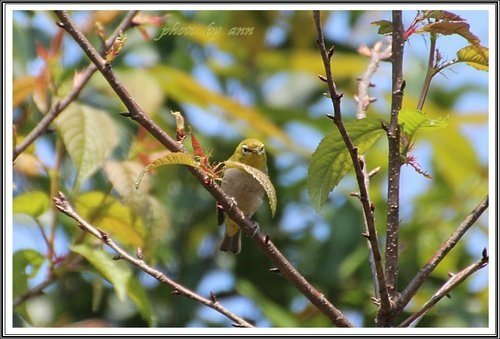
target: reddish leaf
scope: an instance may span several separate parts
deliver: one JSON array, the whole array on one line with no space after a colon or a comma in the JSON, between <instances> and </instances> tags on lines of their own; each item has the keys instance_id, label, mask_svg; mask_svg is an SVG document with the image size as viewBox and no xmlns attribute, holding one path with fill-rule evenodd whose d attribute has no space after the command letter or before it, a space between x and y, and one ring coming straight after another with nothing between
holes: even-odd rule
<instances>
[{"instance_id":1,"label":"reddish leaf","mask_svg":"<svg viewBox=\"0 0 500 339\"><path fill-rule=\"evenodd\" d=\"M198 140L195 136L194 133L190 127L190 129L191 141L194 153L195 153L195 155L201 158L206 158L206 155L203 150Z\"/></svg>"}]
</instances>

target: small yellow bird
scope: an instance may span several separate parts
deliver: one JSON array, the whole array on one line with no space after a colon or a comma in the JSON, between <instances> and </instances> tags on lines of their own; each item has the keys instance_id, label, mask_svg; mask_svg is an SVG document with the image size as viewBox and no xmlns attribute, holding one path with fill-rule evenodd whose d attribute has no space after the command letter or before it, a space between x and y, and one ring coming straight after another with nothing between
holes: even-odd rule
<instances>
[{"instance_id":1,"label":"small yellow bird","mask_svg":"<svg viewBox=\"0 0 500 339\"><path fill-rule=\"evenodd\" d=\"M246 218L251 218L263 202L264 189L259 182L243 169L235 168L229 168L224 170L223 179L220 187L230 196L233 197L238 207L244 214ZM264 144L259 140L250 138L243 141L238 145L234 153L229 160L242 163L255 168L267 174L267 162ZM226 229L224 237L220 246L220 250L237 254L241 252L241 230L235 222L228 218L226 222ZM224 213L219 209L219 226L224 222Z\"/></svg>"}]
</instances>

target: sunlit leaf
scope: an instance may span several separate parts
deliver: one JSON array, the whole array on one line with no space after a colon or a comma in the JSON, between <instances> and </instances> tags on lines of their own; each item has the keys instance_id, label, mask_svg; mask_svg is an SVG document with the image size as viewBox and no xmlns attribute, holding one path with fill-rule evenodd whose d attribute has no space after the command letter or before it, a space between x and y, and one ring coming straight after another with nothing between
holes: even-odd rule
<instances>
[{"instance_id":1,"label":"sunlit leaf","mask_svg":"<svg viewBox=\"0 0 500 339\"><path fill-rule=\"evenodd\" d=\"M25 76L13 80L13 107L16 107L22 103L28 95L32 94L35 88L36 82L36 78L32 76Z\"/></svg>"},{"instance_id":2,"label":"sunlit leaf","mask_svg":"<svg viewBox=\"0 0 500 339\"><path fill-rule=\"evenodd\" d=\"M446 127L450 124L450 120L449 116L432 119L428 117L425 113L417 110L412 110L402 109L399 114L399 122L402 126L405 133L411 137L420 131L429 131Z\"/></svg>"},{"instance_id":3,"label":"sunlit leaf","mask_svg":"<svg viewBox=\"0 0 500 339\"><path fill-rule=\"evenodd\" d=\"M83 244L78 245L74 245L70 247L72 251L81 255L105 278L113 285L117 296L120 301L124 301L127 294L127 290L130 279L132 275L130 268L126 263L112 259L112 255L100 249L95 249Z\"/></svg>"},{"instance_id":4,"label":"sunlit leaf","mask_svg":"<svg viewBox=\"0 0 500 339\"><path fill-rule=\"evenodd\" d=\"M233 99L217 93L201 85L201 83L188 74L167 66L157 66L151 69L151 74L156 77L163 87L169 97L181 103L197 105L203 108L208 108L216 106L223 110L223 112L232 118L240 119L246 122L255 133L262 134L270 138L274 138L279 140L291 149L295 149L297 147L284 131L269 120L260 112L251 107L244 105ZM209 114L212 110L207 111Z\"/></svg>"},{"instance_id":5,"label":"sunlit leaf","mask_svg":"<svg viewBox=\"0 0 500 339\"><path fill-rule=\"evenodd\" d=\"M332 133L324 137L314 152L308 169L307 184L308 191L314 206L318 211L326 200L329 194L346 174L350 171L353 165L349 153L341 136L336 127ZM362 120L346 121L344 124L354 145L358 148L358 154L363 154L372 146L383 133L380 120L376 118L367 118Z\"/></svg>"},{"instance_id":6,"label":"sunlit leaf","mask_svg":"<svg viewBox=\"0 0 500 339\"><path fill-rule=\"evenodd\" d=\"M489 49L482 46L476 45L470 45L460 49L457 53L457 60L461 62L466 62L470 66L483 71L488 71L489 67Z\"/></svg>"},{"instance_id":7,"label":"sunlit leaf","mask_svg":"<svg viewBox=\"0 0 500 339\"><path fill-rule=\"evenodd\" d=\"M28 177L35 177L39 176L43 173L43 165L38 157L29 153L34 152L34 143L26 151L20 154L16 159L13 167L15 171L23 174Z\"/></svg>"},{"instance_id":8,"label":"sunlit leaf","mask_svg":"<svg viewBox=\"0 0 500 339\"><path fill-rule=\"evenodd\" d=\"M83 105L73 104L61 113L55 121L59 132L62 136L66 148L78 171L76 183L77 188L89 177L102 166L117 144L118 142L118 132L113 121L106 112L89 106Z\"/></svg>"},{"instance_id":9,"label":"sunlit leaf","mask_svg":"<svg viewBox=\"0 0 500 339\"><path fill-rule=\"evenodd\" d=\"M316 79L317 74L324 74L324 67L317 50L310 49L297 50L290 54L283 53L275 50L269 50L261 52L256 57L257 65L264 71L270 71L274 72L283 71L289 72L296 71L308 73ZM332 58L333 71L336 81L340 81L359 76L360 70L366 67L366 59L357 54L344 53L338 52ZM322 82L318 82L319 87Z\"/></svg>"},{"instance_id":10,"label":"sunlit leaf","mask_svg":"<svg viewBox=\"0 0 500 339\"><path fill-rule=\"evenodd\" d=\"M139 189L142 179L146 172L154 168L166 165L171 165L176 164L181 165L185 165L193 167L199 167L195 160L193 156L190 154L179 152L172 152L154 161L150 164L145 167L140 173L135 183L135 188Z\"/></svg>"},{"instance_id":11,"label":"sunlit leaf","mask_svg":"<svg viewBox=\"0 0 500 339\"><path fill-rule=\"evenodd\" d=\"M238 162L228 160L224 162L226 168L238 168L243 170L254 177L264 189L268 197L272 215L274 217L276 211L277 199L276 193L275 189L268 176L263 172L251 166Z\"/></svg>"},{"instance_id":12,"label":"sunlit leaf","mask_svg":"<svg viewBox=\"0 0 500 339\"><path fill-rule=\"evenodd\" d=\"M15 196L13 200L13 213L22 213L27 214L35 218L39 216L49 209L50 204L50 200L46 192L38 191L28 192Z\"/></svg>"},{"instance_id":13,"label":"sunlit leaf","mask_svg":"<svg viewBox=\"0 0 500 339\"><path fill-rule=\"evenodd\" d=\"M141 219L134 217L133 210L117 201L114 197L98 192L89 192L79 196L75 202L76 209L83 218L96 225L105 231L112 237L124 245L130 245L135 248L140 247L144 247L145 234L144 225Z\"/></svg>"}]
</instances>

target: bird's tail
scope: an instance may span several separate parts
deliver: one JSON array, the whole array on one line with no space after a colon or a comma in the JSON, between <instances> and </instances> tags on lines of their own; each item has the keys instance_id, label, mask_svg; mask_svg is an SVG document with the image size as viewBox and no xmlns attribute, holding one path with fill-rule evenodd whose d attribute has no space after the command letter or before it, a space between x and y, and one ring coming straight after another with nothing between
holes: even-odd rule
<instances>
[{"instance_id":1,"label":"bird's tail","mask_svg":"<svg viewBox=\"0 0 500 339\"><path fill-rule=\"evenodd\" d=\"M220 250L225 252L229 252L235 254L237 254L241 252L241 230L238 229L238 231L232 235L230 235L226 232L220 246Z\"/></svg>"}]
</instances>

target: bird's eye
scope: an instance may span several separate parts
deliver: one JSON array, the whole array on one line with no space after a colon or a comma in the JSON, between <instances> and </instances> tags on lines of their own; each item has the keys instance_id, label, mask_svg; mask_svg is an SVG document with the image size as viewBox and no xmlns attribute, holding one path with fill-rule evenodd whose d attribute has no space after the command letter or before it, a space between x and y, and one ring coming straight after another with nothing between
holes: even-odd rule
<instances>
[{"instance_id":1,"label":"bird's eye","mask_svg":"<svg viewBox=\"0 0 500 339\"><path fill-rule=\"evenodd\" d=\"M261 155L264 153L264 146L263 146L258 150L258 154Z\"/></svg>"},{"instance_id":2,"label":"bird's eye","mask_svg":"<svg viewBox=\"0 0 500 339\"><path fill-rule=\"evenodd\" d=\"M245 155L249 154L251 152L247 146L245 145L243 145L242 148L242 153Z\"/></svg>"}]
</instances>

